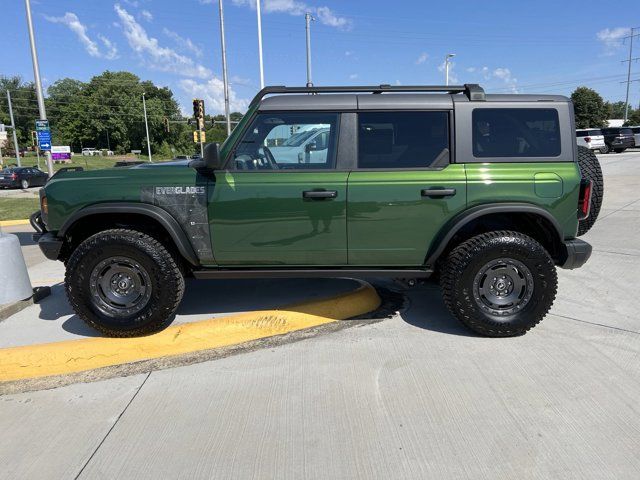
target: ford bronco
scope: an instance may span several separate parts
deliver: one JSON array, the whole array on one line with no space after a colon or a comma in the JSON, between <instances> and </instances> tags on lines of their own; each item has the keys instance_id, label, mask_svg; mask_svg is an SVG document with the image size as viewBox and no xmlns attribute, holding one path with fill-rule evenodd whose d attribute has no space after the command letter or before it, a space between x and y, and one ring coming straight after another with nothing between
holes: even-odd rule
<instances>
[{"instance_id":1,"label":"ford bronco","mask_svg":"<svg viewBox=\"0 0 640 480\"><path fill-rule=\"evenodd\" d=\"M171 321L184 293L186 276L205 279L308 277L385 277L416 280L432 276L440 281L445 302L452 314L477 333L494 337L521 335L538 323L549 311L557 291L556 267L574 269L586 263L592 247L577 237L594 225L603 195L602 174L595 154L576 145L572 102L567 97L546 95L487 95L479 85L469 84L460 86L268 87L258 93L239 125L222 145L207 144L204 158L190 161L147 164L129 168L59 173L40 191L41 209L31 218L45 256L66 264L65 290L72 307L85 322L109 336L145 335L163 328ZM292 154L287 144L305 145Z\"/></svg>"}]
</instances>

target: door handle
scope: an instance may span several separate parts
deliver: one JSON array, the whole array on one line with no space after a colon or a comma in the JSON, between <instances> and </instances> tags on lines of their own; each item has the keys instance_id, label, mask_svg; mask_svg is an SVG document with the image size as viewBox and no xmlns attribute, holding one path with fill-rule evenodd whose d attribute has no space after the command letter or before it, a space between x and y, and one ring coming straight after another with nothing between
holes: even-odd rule
<instances>
[{"instance_id":1,"label":"door handle","mask_svg":"<svg viewBox=\"0 0 640 480\"><path fill-rule=\"evenodd\" d=\"M336 190L310 190L306 191L303 191L303 198L315 200L332 199L337 197L338 193Z\"/></svg>"},{"instance_id":2,"label":"door handle","mask_svg":"<svg viewBox=\"0 0 640 480\"><path fill-rule=\"evenodd\" d=\"M441 197L448 197L453 196L457 193L455 188L427 188L421 190L421 196L424 197L436 198Z\"/></svg>"}]
</instances>

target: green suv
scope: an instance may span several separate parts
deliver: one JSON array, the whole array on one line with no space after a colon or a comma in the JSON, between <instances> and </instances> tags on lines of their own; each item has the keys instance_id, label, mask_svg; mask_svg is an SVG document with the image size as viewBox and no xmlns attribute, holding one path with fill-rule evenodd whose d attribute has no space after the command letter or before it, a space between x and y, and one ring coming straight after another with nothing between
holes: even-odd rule
<instances>
[{"instance_id":1,"label":"green suv","mask_svg":"<svg viewBox=\"0 0 640 480\"><path fill-rule=\"evenodd\" d=\"M576 238L593 224L602 198L602 175L594 154L576 146L572 102L563 96L517 95L488 95L477 85L439 87L382 85L373 87L266 87L255 97L242 121L222 145L208 144L203 160L140 165L132 168L58 173L41 192L41 210L32 217L45 256L66 262L66 293L76 313L90 325L110 336L135 336L161 330L171 321L185 290L184 278L213 279L308 277L387 277L414 281L432 276L439 279L447 307L463 323L479 334L498 337L522 334L539 322L550 309L557 290L556 266L573 269L585 264L591 253L590 245Z\"/></svg>"}]
</instances>

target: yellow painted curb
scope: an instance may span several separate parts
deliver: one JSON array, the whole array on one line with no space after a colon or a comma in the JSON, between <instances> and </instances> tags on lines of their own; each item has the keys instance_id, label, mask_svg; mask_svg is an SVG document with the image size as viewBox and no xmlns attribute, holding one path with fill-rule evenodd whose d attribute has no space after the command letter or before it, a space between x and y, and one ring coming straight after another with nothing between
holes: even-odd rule
<instances>
[{"instance_id":1,"label":"yellow painted curb","mask_svg":"<svg viewBox=\"0 0 640 480\"><path fill-rule=\"evenodd\" d=\"M170 327L156 334L145 337L119 339L115 338L91 338L0 349L0 381L18 380L73 373L87 370L229 346L313 327L365 314L378 308L382 302L372 285L363 283L355 290L323 299L290 305L280 310L257 311L204 320Z\"/></svg>"},{"instance_id":2,"label":"yellow painted curb","mask_svg":"<svg viewBox=\"0 0 640 480\"><path fill-rule=\"evenodd\" d=\"M4 220L0 221L0 226L10 226L23 225L27 225L31 222L27 219L20 219L18 220Z\"/></svg>"}]
</instances>

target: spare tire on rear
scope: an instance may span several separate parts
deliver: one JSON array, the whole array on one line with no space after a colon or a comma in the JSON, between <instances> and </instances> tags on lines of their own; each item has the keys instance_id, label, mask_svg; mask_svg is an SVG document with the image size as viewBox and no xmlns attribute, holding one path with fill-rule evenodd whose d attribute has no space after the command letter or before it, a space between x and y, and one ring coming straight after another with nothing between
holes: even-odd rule
<instances>
[{"instance_id":1,"label":"spare tire on rear","mask_svg":"<svg viewBox=\"0 0 640 480\"><path fill-rule=\"evenodd\" d=\"M588 232L595 222L598 216L602 204L604 192L604 184L602 172L599 162L595 154L589 149L582 146L578 146L577 158L582 177L592 181L592 196L590 214L586 219L580 220L577 235L580 236Z\"/></svg>"}]
</instances>

